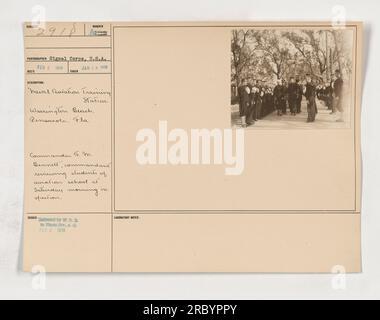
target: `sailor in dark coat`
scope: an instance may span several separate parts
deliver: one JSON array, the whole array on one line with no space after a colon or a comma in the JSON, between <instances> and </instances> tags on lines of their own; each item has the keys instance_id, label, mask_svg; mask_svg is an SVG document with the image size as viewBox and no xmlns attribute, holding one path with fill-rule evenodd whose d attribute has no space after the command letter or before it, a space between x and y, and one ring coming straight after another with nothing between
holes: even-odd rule
<instances>
[{"instance_id":1,"label":"sailor in dark coat","mask_svg":"<svg viewBox=\"0 0 380 320\"><path fill-rule=\"evenodd\" d=\"M242 83L238 88L239 107L239 115L241 118L244 114L245 107L245 103L246 93L247 81L245 78L242 82Z\"/></svg>"},{"instance_id":2,"label":"sailor in dark coat","mask_svg":"<svg viewBox=\"0 0 380 320\"><path fill-rule=\"evenodd\" d=\"M315 98L316 100L316 88L312 81L312 80L309 74L307 74L306 77L306 85L304 89L304 94L307 100L307 109L308 115L307 122L313 122L315 121L315 117L317 112L316 103Z\"/></svg>"},{"instance_id":3,"label":"sailor in dark coat","mask_svg":"<svg viewBox=\"0 0 380 320\"><path fill-rule=\"evenodd\" d=\"M297 101L298 95L297 97L298 91L298 84L296 84L294 76L290 78L290 83L289 83L287 92L289 108L292 115L296 115L297 111Z\"/></svg>"},{"instance_id":4,"label":"sailor in dark coat","mask_svg":"<svg viewBox=\"0 0 380 320\"><path fill-rule=\"evenodd\" d=\"M296 111L297 113L301 113L301 108L303 92L303 88L300 82L299 78L296 79L297 88L297 92L296 107Z\"/></svg>"},{"instance_id":5,"label":"sailor in dark coat","mask_svg":"<svg viewBox=\"0 0 380 320\"><path fill-rule=\"evenodd\" d=\"M343 94L343 80L341 76L340 70L336 70L335 73L336 79L333 84L333 90L334 98L333 109L334 113L336 110L340 112L340 117L337 121L341 122L342 120L343 122L343 108L342 104Z\"/></svg>"},{"instance_id":6,"label":"sailor in dark coat","mask_svg":"<svg viewBox=\"0 0 380 320\"><path fill-rule=\"evenodd\" d=\"M256 121L260 119L262 114L262 108L264 92L260 80L257 80L255 88L255 101L256 105L255 119Z\"/></svg>"},{"instance_id":7,"label":"sailor in dark coat","mask_svg":"<svg viewBox=\"0 0 380 320\"><path fill-rule=\"evenodd\" d=\"M249 89L249 96L248 98L249 102L247 106L245 114L246 118L246 122L248 126L254 124L255 116L256 105L255 101L254 84L253 86L254 81L248 85Z\"/></svg>"},{"instance_id":8,"label":"sailor in dark coat","mask_svg":"<svg viewBox=\"0 0 380 320\"><path fill-rule=\"evenodd\" d=\"M285 113L286 111L286 110L285 91L284 93L285 89L283 85L281 80L279 80L278 83L274 89L273 93L275 106L277 110L277 115L281 116L283 113L284 107L284 103L285 105Z\"/></svg>"},{"instance_id":9,"label":"sailor in dark coat","mask_svg":"<svg viewBox=\"0 0 380 320\"><path fill-rule=\"evenodd\" d=\"M282 114L287 114L287 103L288 87L286 82L283 78L282 83L282 97L281 102L282 110Z\"/></svg>"},{"instance_id":10,"label":"sailor in dark coat","mask_svg":"<svg viewBox=\"0 0 380 320\"><path fill-rule=\"evenodd\" d=\"M270 100L270 93L269 89L267 85L264 85L263 89L262 106L262 113L261 111L262 116L266 116L268 114L272 111L273 111Z\"/></svg>"},{"instance_id":11,"label":"sailor in dark coat","mask_svg":"<svg viewBox=\"0 0 380 320\"><path fill-rule=\"evenodd\" d=\"M325 101L326 105L329 110L332 110L333 94L333 90L330 82L328 80L325 85L324 96L325 94Z\"/></svg>"}]
</instances>

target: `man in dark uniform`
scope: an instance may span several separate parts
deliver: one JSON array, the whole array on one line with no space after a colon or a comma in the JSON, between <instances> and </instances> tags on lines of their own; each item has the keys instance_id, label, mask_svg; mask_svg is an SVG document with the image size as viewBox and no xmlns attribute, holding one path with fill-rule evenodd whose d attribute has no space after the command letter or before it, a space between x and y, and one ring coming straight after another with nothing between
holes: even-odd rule
<instances>
[{"instance_id":1,"label":"man in dark uniform","mask_svg":"<svg viewBox=\"0 0 380 320\"><path fill-rule=\"evenodd\" d=\"M331 87L331 83L329 80L326 82L325 89L325 102L328 109L328 110L332 110L333 92L332 85Z\"/></svg>"},{"instance_id":2,"label":"man in dark uniform","mask_svg":"<svg viewBox=\"0 0 380 320\"><path fill-rule=\"evenodd\" d=\"M306 85L304 90L304 94L307 100L307 109L308 115L307 122L314 122L317 110L316 109L316 103L315 99L316 95L316 88L312 81L311 77L308 73L306 76Z\"/></svg>"},{"instance_id":3,"label":"man in dark uniform","mask_svg":"<svg viewBox=\"0 0 380 320\"><path fill-rule=\"evenodd\" d=\"M262 106L262 116L265 116L273 110L271 110L270 101L270 97L269 90L268 86L264 84L263 89Z\"/></svg>"},{"instance_id":4,"label":"man in dark uniform","mask_svg":"<svg viewBox=\"0 0 380 320\"><path fill-rule=\"evenodd\" d=\"M331 77L330 85L331 87L331 109L332 107L330 114L335 114L336 112L334 104L334 83L336 79L335 74L332 74Z\"/></svg>"},{"instance_id":5,"label":"man in dark uniform","mask_svg":"<svg viewBox=\"0 0 380 320\"><path fill-rule=\"evenodd\" d=\"M250 89L247 83L247 79L244 79L241 86L238 88L239 100L239 112L241 120L242 127L245 127L247 123L246 120L250 110Z\"/></svg>"},{"instance_id":6,"label":"man in dark uniform","mask_svg":"<svg viewBox=\"0 0 380 320\"><path fill-rule=\"evenodd\" d=\"M301 113L301 108L303 92L303 88L301 84L300 85L300 80L298 77L296 80L297 88L297 92L296 107L296 111L297 113Z\"/></svg>"},{"instance_id":7,"label":"man in dark uniform","mask_svg":"<svg viewBox=\"0 0 380 320\"><path fill-rule=\"evenodd\" d=\"M257 80L255 88L255 98L256 106L255 119L256 121L260 119L261 118L262 110L263 96L264 94L262 86L260 80Z\"/></svg>"},{"instance_id":8,"label":"man in dark uniform","mask_svg":"<svg viewBox=\"0 0 380 320\"><path fill-rule=\"evenodd\" d=\"M244 103L245 89L247 85L247 80L245 79L243 79L241 84L238 88L238 92L239 106L239 116L242 117L244 113L244 107L245 109Z\"/></svg>"},{"instance_id":9,"label":"man in dark uniform","mask_svg":"<svg viewBox=\"0 0 380 320\"><path fill-rule=\"evenodd\" d=\"M283 89L281 80L278 80L278 82L273 91L274 103L275 107L277 111L277 115L280 116L282 115L282 104L281 102L283 93Z\"/></svg>"},{"instance_id":10,"label":"man in dark uniform","mask_svg":"<svg viewBox=\"0 0 380 320\"><path fill-rule=\"evenodd\" d=\"M275 110L274 98L273 93L273 88L268 88L268 104L270 112Z\"/></svg>"},{"instance_id":11,"label":"man in dark uniform","mask_svg":"<svg viewBox=\"0 0 380 320\"><path fill-rule=\"evenodd\" d=\"M340 116L338 120L336 121L341 122L343 121L343 108L342 104L343 92L343 80L341 76L340 70L336 70L335 73L336 81L335 79L333 86L334 100L333 107L334 105L333 111L336 112L336 110L340 112Z\"/></svg>"},{"instance_id":12,"label":"man in dark uniform","mask_svg":"<svg viewBox=\"0 0 380 320\"><path fill-rule=\"evenodd\" d=\"M318 99L319 100L323 100L323 87L318 81L318 84L316 86L316 95Z\"/></svg>"},{"instance_id":13,"label":"man in dark uniform","mask_svg":"<svg viewBox=\"0 0 380 320\"><path fill-rule=\"evenodd\" d=\"M283 78L282 81L282 87L281 104L282 114L287 114L287 93L288 95L287 89L287 85L285 80Z\"/></svg>"},{"instance_id":14,"label":"man in dark uniform","mask_svg":"<svg viewBox=\"0 0 380 320\"><path fill-rule=\"evenodd\" d=\"M295 81L295 78L293 77L290 78L290 83L289 83L287 92L289 108L292 115L296 115L297 111L297 100L298 86Z\"/></svg>"},{"instance_id":15,"label":"man in dark uniform","mask_svg":"<svg viewBox=\"0 0 380 320\"><path fill-rule=\"evenodd\" d=\"M248 126L254 124L255 109L256 107L255 101L254 86L254 81L251 81L248 86L249 88L249 95L248 99L249 101L246 110L245 114L246 118L246 122Z\"/></svg>"}]
</instances>

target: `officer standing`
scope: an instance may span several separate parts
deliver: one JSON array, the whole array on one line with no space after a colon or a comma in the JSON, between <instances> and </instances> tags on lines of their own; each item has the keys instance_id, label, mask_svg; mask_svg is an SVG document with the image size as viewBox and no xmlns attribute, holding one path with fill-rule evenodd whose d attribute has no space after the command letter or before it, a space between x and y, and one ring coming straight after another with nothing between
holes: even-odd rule
<instances>
[{"instance_id":1,"label":"officer standing","mask_svg":"<svg viewBox=\"0 0 380 320\"><path fill-rule=\"evenodd\" d=\"M287 87L286 83L284 79L282 79L281 92L281 101L280 99L282 114L287 114Z\"/></svg>"},{"instance_id":2,"label":"officer standing","mask_svg":"<svg viewBox=\"0 0 380 320\"><path fill-rule=\"evenodd\" d=\"M297 92L296 107L296 111L298 114L301 113L301 108L303 92L303 88L301 84L300 85L300 80L297 76L296 82L297 86Z\"/></svg>"},{"instance_id":3,"label":"officer standing","mask_svg":"<svg viewBox=\"0 0 380 320\"><path fill-rule=\"evenodd\" d=\"M264 92L262 87L261 80L257 80L255 88L255 94L256 110L255 119L256 121L260 119L261 118L262 110L263 98Z\"/></svg>"},{"instance_id":4,"label":"officer standing","mask_svg":"<svg viewBox=\"0 0 380 320\"><path fill-rule=\"evenodd\" d=\"M255 81L250 82L249 87L250 90L248 100L249 100L246 111L246 122L248 126L254 124L254 118L256 105L255 101L254 84L253 86L254 82Z\"/></svg>"},{"instance_id":5,"label":"officer standing","mask_svg":"<svg viewBox=\"0 0 380 320\"><path fill-rule=\"evenodd\" d=\"M297 112L297 98L298 86L295 81L295 79L294 77L290 77L290 83L289 83L287 92L288 98L288 102L291 114L295 116Z\"/></svg>"},{"instance_id":6,"label":"officer standing","mask_svg":"<svg viewBox=\"0 0 380 320\"><path fill-rule=\"evenodd\" d=\"M245 105L244 99L246 92L245 92L247 85L247 80L245 79L243 79L241 84L238 88L238 92L239 106L239 115L241 118L244 114L244 107L245 109L244 103Z\"/></svg>"},{"instance_id":7,"label":"officer standing","mask_svg":"<svg viewBox=\"0 0 380 320\"><path fill-rule=\"evenodd\" d=\"M333 90L330 81L327 81L325 87L325 99L326 105L328 109L328 110L332 110L333 94Z\"/></svg>"},{"instance_id":8,"label":"officer standing","mask_svg":"<svg viewBox=\"0 0 380 320\"><path fill-rule=\"evenodd\" d=\"M316 107L316 103L315 99L316 95L316 88L312 81L311 77L308 73L306 76L306 85L304 89L304 94L307 100L307 109L308 115L307 122L314 122L317 110Z\"/></svg>"},{"instance_id":9,"label":"officer standing","mask_svg":"<svg viewBox=\"0 0 380 320\"><path fill-rule=\"evenodd\" d=\"M238 88L239 100L239 112L241 120L242 127L245 127L247 123L246 120L247 113L249 112L250 106L250 91L251 91L247 83L247 79L244 79L241 86Z\"/></svg>"},{"instance_id":10,"label":"officer standing","mask_svg":"<svg viewBox=\"0 0 380 320\"><path fill-rule=\"evenodd\" d=\"M280 116L282 115L282 107L281 100L283 88L282 90L282 84L281 80L278 80L277 84L274 89L273 92L274 102L275 108L277 111L277 115Z\"/></svg>"},{"instance_id":11,"label":"officer standing","mask_svg":"<svg viewBox=\"0 0 380 320\"><path fill-rule=\"evenodd\" d=\"M343 108L342 104L343 92L343 80L341 76L340 70L336 70L335 73L336 80L334 82L333 86L334 98L334 102L333 107L334 105L334 110L332 111L336 111L336 110L340 112L340 117L336 120L339 122L343 122Z\"/></svg>"}]
</instances>

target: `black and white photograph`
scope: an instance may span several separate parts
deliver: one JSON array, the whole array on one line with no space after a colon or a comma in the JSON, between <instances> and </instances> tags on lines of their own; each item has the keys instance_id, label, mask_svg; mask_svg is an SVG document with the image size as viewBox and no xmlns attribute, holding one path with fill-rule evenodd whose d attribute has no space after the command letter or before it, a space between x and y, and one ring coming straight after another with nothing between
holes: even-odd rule
<instances>
[{"instance_id":1,"label":"black and white photograph","mask_svg":"<svg viewBox=\"0 0 380 320\"><path fill-rule=\"evenodd\" d=\"M347 301L380 299L380 147L379 71L380 67L380 0L267 1L253 0L111 0L107 1L81 0L2 0L0 14L1 58L0 69L0 301L121 300L124 319L243 319L256 317L262 300L268 313L267 301ZM325 318L328 311L314 308L311 312ZM86 307L87 315L101 310ZM270 308L283 316L287 310Z\"/></svg>"},{"instance_id":2,"label":"black and white photograph","mask_svg":"<svg viewBox=\"0 0 380 320\"><path fill-rule=\"evenodd\" d=\"M299 28L294 29L285 28L267 29L258 28L234 29L231 33L231 123L233 128L266 128L291 129L322 128L350 128L350 123L354 92L353 83L354 44L355 30L346 27L316 28Z\"/></svg>"}]
</instances>

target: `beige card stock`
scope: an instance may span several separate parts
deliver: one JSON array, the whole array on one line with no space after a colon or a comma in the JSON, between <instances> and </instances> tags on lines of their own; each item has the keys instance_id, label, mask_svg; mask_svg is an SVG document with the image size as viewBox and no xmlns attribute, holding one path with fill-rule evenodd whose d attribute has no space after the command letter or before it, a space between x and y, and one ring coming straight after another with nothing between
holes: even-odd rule
<instances>
[{"instance_id":1,"label":"beige card stock","mask_svg":"<svg viewBox=\"0 0 380 320\"><path fill-rule=\"evenodd\" d=\"M59 22L40 25L24 23L25 65L25 194L24 217L24 271L30 271L37 266L49 272L309 272L361 272L360 221L361 178L360 155L360 120L362 24L354 22L334 26L329 23L200 22L194 23L102 23ZM313 111L306 89L309 76L315 92L315 122L306 122ZM291 83L295 81L303 93L299 111L293 106Z\"/></svg>"}]
</instances>

